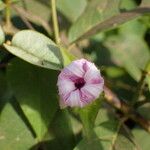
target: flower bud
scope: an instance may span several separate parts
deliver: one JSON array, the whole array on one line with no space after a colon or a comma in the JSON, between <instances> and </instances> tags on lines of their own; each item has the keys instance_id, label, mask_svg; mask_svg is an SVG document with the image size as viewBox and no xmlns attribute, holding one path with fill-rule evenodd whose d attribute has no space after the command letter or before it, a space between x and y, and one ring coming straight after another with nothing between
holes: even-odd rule
<instances>
[{"instance_id":1,"label":"flower bud","mask_svg":"<svg viewBox=\"0 0 150 150\"><path fill-rule=\"evenodd\" d=\"M104 79L101 76L100 72L93 63L90 62L84 59L79 59L81 60L76 60L62 70L58 77L58 82L57 82L60 98L60 107L63 108L68 107L66 106L75 107L83 107L90 103L99 97L100 94L103 90L104 83Z\"/></svg>"}]
</instances>

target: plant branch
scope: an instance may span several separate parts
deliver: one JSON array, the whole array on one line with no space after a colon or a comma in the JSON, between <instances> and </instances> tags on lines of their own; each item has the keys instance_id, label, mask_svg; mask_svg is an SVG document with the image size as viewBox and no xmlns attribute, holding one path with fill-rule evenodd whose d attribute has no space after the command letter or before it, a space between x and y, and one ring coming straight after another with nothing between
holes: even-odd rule
<instances>
[{"instance_id":1,"label":"plant branch","mask_svg":"<svg viewBox=\"0 0 150 150\"><path fill-rule=\"evenodd\" d=\"M18 13L18 14L22 20L26 25L29 29L35 30L31 23L30 23L26 17L25 17L20 13Z\"/></svg>"},{"instance_id":2,"label":"plant branch","mask_svg":"<svg viewBox=\"0 0 150 150\"><path fill-rule=\"evenodd\" d=\"M60 44L60 40L59 33L58 21L56 9L56 0L50 0L51 4L52 13L52 17L54 32L55 38L55 42L58 44Z\"/></svg>"},{"instance_id":3,"label":"plant branch","mask_svg":"<svg viewBox=\"0 0 150 150\"><path fill-rule=\"evenodd\" d=\"M105 96L106 101L114 107L121 111L123 113L131 119L137 123L143 128L150 133L150 120L147 120L144 118L131 107L126 103L125 102L120 100L109 88L105 86L104 88Z\"/></svg>"},{"instance_id":4,"label":"plant branch","mask_svg":"<svg viewBox=\"0 0 150 150\"><path fill-rule=\"evenodd\" d=\"M20 14L30 21L33 22L33 21L39 24L46 30L49 35L51 35L51 28L50 28L48 23L44 20L42 20L44 19L40 17L35 15L32 13L22 8L15 5L13 5L12 8L19 14Z\"/></svg>"}]
</instances>

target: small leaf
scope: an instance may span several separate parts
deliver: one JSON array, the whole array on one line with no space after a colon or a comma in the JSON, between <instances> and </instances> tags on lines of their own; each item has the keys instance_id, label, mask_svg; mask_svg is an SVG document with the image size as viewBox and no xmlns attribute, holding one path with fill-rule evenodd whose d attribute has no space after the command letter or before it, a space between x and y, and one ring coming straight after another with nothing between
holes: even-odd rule
<instances>
[{"instance_id":1,"label":"small leaf","mask_svg":"<svg viewBox=\"0 0 150 150\"><path fill-rule=\"evenodd\" d=\"M1 26L0 27L0 45L4 43L3 42L5 41L5 35L3 30Z\"/></svg>"},{"instance_id":2,"label":"small leaf","mask_svg":"<svg viewBox=\"0 0 150 150\"><path fill-rule=\"evenodd\" d=\"M70 53L66 50L68 49L61 48L61 51L63 59L64 63L63 61L63 66L67 66L69 64L74 60L76 59L75 56L74 56Z\"/></svg>"},{"instance_id":3,"label":"small leaf","mask_svg":"<svg viewBox=\"0 0 150 150\"><path fill-rule=\"evenodd\" d=\"M35 141L31 133L27 127L21 119L20 117L15 111L10 103L7 103L2 110L0 118L0 149L3 150L25 150L30 149L31 146L35 144Z\"/></svg>"},{"instance_id":4,"label":"small leaf","mask_svg":"<svg viewBox=\"0 0 150 150\"><path fill-rule=\"evenodd\" d=\"M58 107L56 93L56 82L58 73L57 72L53 70L49 70L37 67L20 60L16 59L14 59L8 68L7 75L9 84L13 91L14 95L21 106L22 110L32 126L37 136L38 140L41 140L46 133L47 133L48 127L52 120L56 111L57 111Z\"/></svg>"},{"instance_id":5,"label":"small leaf","mask_svg":"<svg viewBox=\"0 0 150 150\"><path fill-rule=\"evenodd\" d=\"M57 70L62 68L62 58L60 50L55 44L55 43L48 38L42 34L31 30L25 30L19 32L13 37L11 46L6 44L4 44L5 47L8 51L17 56L28 62L38 66L46 68L53 69Z\"/></svg>"},{"instance_id":6,"label":"small leaf","mask_svg":"<svg viewBox=\"0 0 150 150\"><path fill-rule=\"evenodd\" d=\"M83 126L83 130L85 131L83 131L86 137L90 137L93 133L92 133L93 131L92 130L94 126L95 120L100 107L100 99L98 99L96 100L90 104L85 107L81 109L79 109L78 108L77 113L79 113Z\"/></svg>"}]
</instances>

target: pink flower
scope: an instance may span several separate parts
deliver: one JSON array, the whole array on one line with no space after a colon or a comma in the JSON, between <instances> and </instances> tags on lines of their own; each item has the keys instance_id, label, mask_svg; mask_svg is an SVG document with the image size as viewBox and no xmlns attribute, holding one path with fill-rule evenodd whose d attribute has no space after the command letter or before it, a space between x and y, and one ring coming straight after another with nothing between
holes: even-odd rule
<instances>
[{"instance_id":1,"label":"pink flower","mask_svg":"<svg viewBox=\"0 0 150 150\"><path fill-rule=\"evenodd\" d=\"M67 107L68 106L72 107L79 106L77 107L82 107L90 103L99 97L100 94L103 90L104 81L102 77L101 76L100 72L93 63L90 62L84 59L80 59L80 60L73 61L72 63L63 69L59 75L57 84L58 86L60 98L60 107L63 108Z\"/></svg>"}]
</instances>

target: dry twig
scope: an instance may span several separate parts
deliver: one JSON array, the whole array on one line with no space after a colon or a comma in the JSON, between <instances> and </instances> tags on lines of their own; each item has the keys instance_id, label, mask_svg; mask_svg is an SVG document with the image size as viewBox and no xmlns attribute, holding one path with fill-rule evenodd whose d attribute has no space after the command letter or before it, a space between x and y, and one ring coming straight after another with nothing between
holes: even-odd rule
<instances>
[{"instance_id":1,"label":"dry twig","mask_svg":"<svg viewBox=\"0 0 150 150\"><path fill-rule=\"evenodd\" d=\"M109 88L105 86L104 89L106 101L114 107L121 111L123 113L128 117L137 123L143 128L150 133L150 120L147 120L144 118L131 107L126 103L125 102L120 100L116 95L116 94L112 92Z\"/></svg>"}]
</instances>

